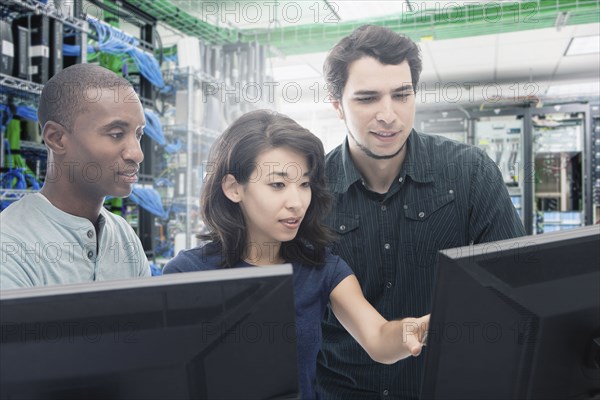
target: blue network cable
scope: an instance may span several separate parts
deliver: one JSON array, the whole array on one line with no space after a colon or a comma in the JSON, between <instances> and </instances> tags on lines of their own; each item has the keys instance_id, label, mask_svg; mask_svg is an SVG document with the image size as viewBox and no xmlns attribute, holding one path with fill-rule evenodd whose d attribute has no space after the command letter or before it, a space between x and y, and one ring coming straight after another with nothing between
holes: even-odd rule
<instances>
[{"instance_id":1,"label":"blue network cable","mask_svg":"<svg viewBox=\"0 0 600 400\"><path fill-rule=\"evenodd\" d=\"M159 118L155 113L150 110L144 110L144 113L146 121L146 126L144 129L144 134L148 135L152 139L160 145L165 147L166 141L162 129L162 125Z\"/></svg>"},{"instance_id":2,"label":"blue network cable","mask_svg":"<svg viewBox=\"0 0 600 400\"><path fill-rule=\"evenodd\" d=\"M170 143L164 148L166 152L171 153L175 153L179 151L183 148L183 143L181 140L177 139L175 139L175 141Z\"/></svg>"},{"instance_id":3,"label":"blue network cable","mask_svg":"<svg viewBox=\"0 0 600 400\"><path fill-rule=\"evenodd\" d=\"M36 108L20 105L18 106L17 106L15 111L15 115L25 119L30 120L36 122L38 121L37 110Z\"/></svg>"},{"instance_id":4,"label":"blue network cable","mask_svg":"<svg viewBox=\"0 0 600 400\"><path fill-rule=\"evenodd\" d=\"M87 20L97 33L98 39L98 51L115 55L126 54L130 56L133 60L140 73L155 86L162 89L165 85L158 62L152 55L139 49L139 40L129 35L124 32L94 18L88 16Z\"/></svg>"},{"instance_id":5,"label":"blue network cable","mask_svg":"<svg viewBox=\"0 0 600 400\"><path fill-rule=\"evenodd\" d=\"M0 126L1 132L5 132L6 128L7 127L9 122L12 120L13 116L12 112L9 106L2 104L0 104Z\"/></svg>"},{"instance_id":6,"label":"blue network cable","mask_svg":"<svg viewBox=\"0 0 600 400\"><path fill-rule=\"evenodd\" d=\"M41 185L29 169L20 154L16 154L14 158L11 151L11 141L16 142L20 142L20 131L18 121L13 120L14 115L37 122L37 112L34 108L26 106L17 106L13 115L10 106L0 104L0 130L4 133L8 130L7 139L4 140L4 144L7 154L7 164L8 170L0 175L0 188L5 189L16 189L23 190L29 188L35 190L39 190ZM10 200L0 202L0 210L5 209L13 201L18 200L18 197Z\"/></svg>"},{"instance_id":7,"label":"blue network cable","mask_svg":"<svg viewBox=\"0 0 600 400\"><path fill-rule=\"evenodd\" d=\"M81 55L81 46L77 45L75 45L65 44L67 43L63 44L63 54L66 56L72 56L76 57ZM96 51L95 47L91 45L87 44L87 53L95 53Z\"/></svg>"},{"instance_id":8,"label":"blue network cable","mask_svg":"<svg viewBox=\"0 0 600 400\"><path fill-rule=\"evenodd\" d=\"M165 220L169 218L169 212L164 209L159 193L155 189L151 188L145 188L137 186L134 186L131 194L129 197L132 201L149 212L156 216Z\"/></svg>"},{"instance_id":9,"label":"blue network cable","mask_svg":"<svg viewBox=\"0 0 600 400\"><path fill-rule=\"evenodd\" d=\"M151 275L152 276L159 276L163 275L162 270L159 266L153 263L150 263Z\"/></svg>"},{"instance_id":10,"label":"blue network cable","mask_svg":"<svg viewBox=\"0 0 600 400\"><path fill-rule=\"evenodd\" d=\"M182 149L183 143L178 139L168 144L164 136L160 119L157 114L156 114L150 110L144 110L146 121L146 126L144 129L144 133L161 146L163 146L165 151L169 153L173 153L177 152Z\"/></svg>"},{"instance_id":11,"label":"blue network cable","mask_svg":"<svg viewBox=\"0 0 600 400\"><path fill-rule=\"evenodd\" d=\"M23 190L29 187L34 190L38 190L42 187L34 176L26 171L26 168L20 167L14 167L9 140L5 138L5 147L7 151L7 159L9 168L7 172L0 174L0 187L4 189L16 189ZM3 202L2 205L2 210L8 205Z\"/></svg>"}]
</instances>

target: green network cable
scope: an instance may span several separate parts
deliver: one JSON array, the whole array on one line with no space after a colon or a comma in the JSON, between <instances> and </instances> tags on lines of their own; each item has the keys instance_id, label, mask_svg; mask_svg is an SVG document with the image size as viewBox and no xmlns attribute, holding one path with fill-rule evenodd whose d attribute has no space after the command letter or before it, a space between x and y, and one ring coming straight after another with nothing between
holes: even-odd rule
<instances>
[{"instance_id":1,"label":"green network cable","mask_svg":"<svg viewBox=\"0 0 600 400\"><path fill-rule=\"evenodd\" d=\"M6 134L9 146L11 157L5 157L5 167L13 169L19 168L23 169L25 173L35 176L22 157L20 153L21 149L21 128L19 120L13 119L8 124L6 130Z\"/></svg>"}]
</instances>

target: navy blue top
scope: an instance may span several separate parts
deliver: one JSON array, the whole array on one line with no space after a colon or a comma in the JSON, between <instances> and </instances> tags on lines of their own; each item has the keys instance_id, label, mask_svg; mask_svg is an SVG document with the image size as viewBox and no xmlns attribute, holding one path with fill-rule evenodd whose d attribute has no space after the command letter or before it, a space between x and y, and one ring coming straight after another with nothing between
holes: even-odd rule
<instances>
[{"instance_id":1,"label":"navy blue top","mask_svg":"<svg viewBox=\"0 0 600 400\"><path fill-rule=\"evenodd\" d=\"M309 399L315 398L315 388L316 358L321 345L321 321L329 301L330 292L344 279L353 273L345 261L339 257L328 253L326 257L324 266L308 266L303 264L293 263L293 277L296 320L299 384L302 399ZM181 252L164 267L163 274L211 270L218 269L221 261L220 252L215 251L216 245L210 243L204 246ZM241 260L235 267L251 267L252 265Z\"/></svg>"}]
</instances>

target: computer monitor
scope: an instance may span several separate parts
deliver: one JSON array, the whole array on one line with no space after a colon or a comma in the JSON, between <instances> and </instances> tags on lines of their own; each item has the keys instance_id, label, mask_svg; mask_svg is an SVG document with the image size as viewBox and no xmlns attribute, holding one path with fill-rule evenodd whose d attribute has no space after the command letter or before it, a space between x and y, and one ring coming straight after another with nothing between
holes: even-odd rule
<instances>
[{"instance_id":1,"label":"computer monitor","mask_svg":"<svg viewBox=\"0 0 600 400\"><path fill-rule=\"evenodd\" d=\"M242 268L169 275L158 277L12 290L0 292L0 398L5 399L204 399L262 399L295 398L298 388L292 269L290 265L254 268Z\"/></svg>"},{"instance_id":2,"label":"computer monitor","mask_svg":"<svg viewBox=\"0 0 600 400\"><path fill-rule=\"evenodd\" d=\"M426 357L421 399L574 399L600 398L600 226L596 225L571 230L440 251L427 344L422 355Z\"/></svg>"}]
</instances>

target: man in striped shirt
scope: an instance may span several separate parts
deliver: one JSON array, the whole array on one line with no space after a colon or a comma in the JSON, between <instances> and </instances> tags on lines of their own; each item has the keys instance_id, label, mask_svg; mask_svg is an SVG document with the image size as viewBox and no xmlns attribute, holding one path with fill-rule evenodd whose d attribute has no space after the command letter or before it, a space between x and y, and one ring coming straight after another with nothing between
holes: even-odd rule
<instances>
[{"instance_id":1,"label":"man in striped shirt","mask_svg":"<svg viewBox=\"0 0 600 400\"><path fill-rule=\"evenodd\" d=\"M353 268L367 298L386 319L394 319L430 313L437 250L518 237L526 233L512 204L498 167L484 152L475 147L434 136L417 133L413 128L415 112L415 95L422 66L418 47L412 40L381 27L363 25L333 48L325 62L324 71L334 108L347 127L347 140L327 155L327 171L330 187L336 198L336 204L326 223L341 235L333 250ZM324 399L416 399L419 395L424 357L410 358L391 365L375 364L338 322L329 308L323 323L323 342L317 365L317 381L319 396Z\"/></svg>"}]
</instances>

